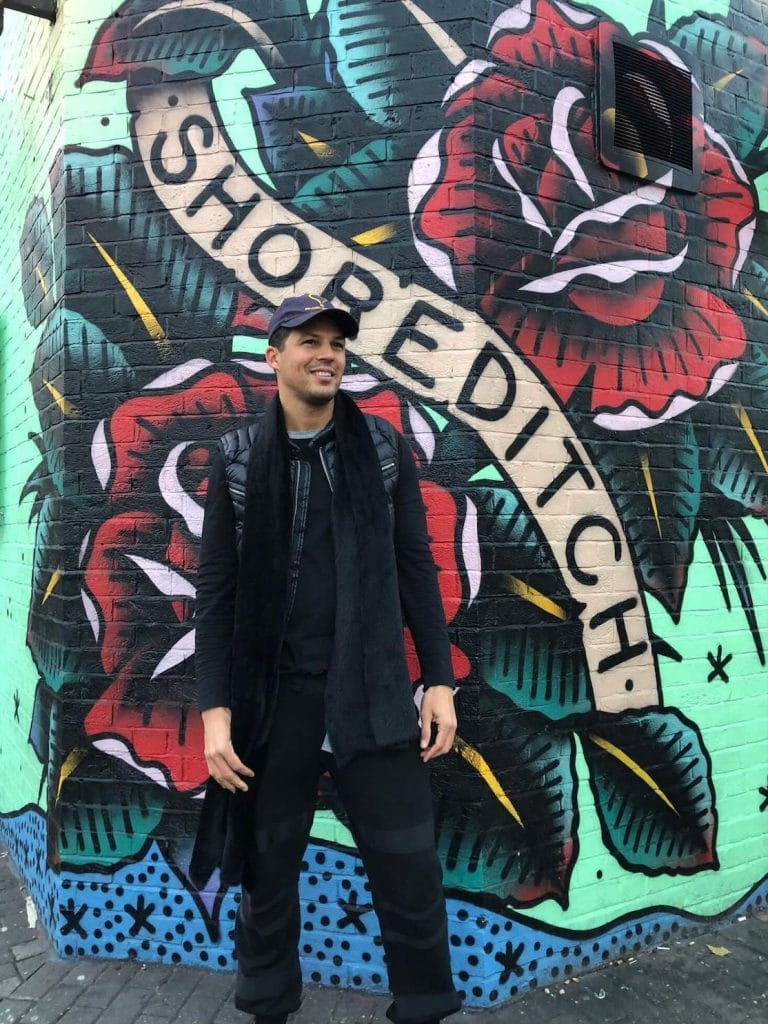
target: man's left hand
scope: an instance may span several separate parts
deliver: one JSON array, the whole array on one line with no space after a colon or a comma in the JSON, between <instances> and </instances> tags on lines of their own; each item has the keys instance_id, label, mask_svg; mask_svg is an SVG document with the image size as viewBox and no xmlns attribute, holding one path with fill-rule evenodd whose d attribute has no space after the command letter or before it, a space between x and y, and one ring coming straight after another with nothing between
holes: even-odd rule
<instances>
[{"instance_id":1,"label":"man's left hand","mask_svg":"<svg viewBox=\"0 0 768 1024\"><path fill-rule=\"evenodd\" d=\"M440 756L450 751L453 744L457 726L453 690L452 686L436 685L428 688L424 691L421 706L421 759L425 763L435 757ZM435 741L430 745L433 723L436 727Z\"/></svg>"}]
</instances>

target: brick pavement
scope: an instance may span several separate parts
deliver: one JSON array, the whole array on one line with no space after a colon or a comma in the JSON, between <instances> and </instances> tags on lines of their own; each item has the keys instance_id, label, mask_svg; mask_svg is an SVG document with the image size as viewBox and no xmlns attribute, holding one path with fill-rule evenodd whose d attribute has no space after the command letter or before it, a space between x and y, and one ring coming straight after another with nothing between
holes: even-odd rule
<instances>
[{"instance_id":1,"label":"brick pavement","mask_svg":"<svg viewBox=\"0 0 768 1024\"><path fill-rule=\"evenodd\" d=\"M495 1010L465 1011L450 1019L457 1024L641 1024L765 1024L768 1019L768 913L725 928L630 957L585 976L530 993ZM0 1024L247 1024L248 1018L231 1007L233 980L230 974L191 968L134 962L57 959L41 929L30 925L24 891L4 850L0 849ZM290 1024L385 1024L386 998L345 991L309 988L301 1011L292 1017ZM706 946L726 947L728 956L715 956Z\"/></svg>"}]
</instances>

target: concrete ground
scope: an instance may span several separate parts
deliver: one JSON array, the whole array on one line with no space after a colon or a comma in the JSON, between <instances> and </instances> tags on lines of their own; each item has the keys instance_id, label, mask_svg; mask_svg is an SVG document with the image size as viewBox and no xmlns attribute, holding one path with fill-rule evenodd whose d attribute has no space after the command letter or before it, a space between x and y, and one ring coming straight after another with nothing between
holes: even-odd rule
<instances>
[{"instance_id":1,"label":"concrete ground","mask_svg":"<svg viewBox=\"0 0 768 1024\"><path fill-rule=\"evenodd\" d=\"M449 1019L454 1024L608 1024L768 1024L768 914L761 914L720 930L633 955L590 974L537 990L493 1010L466 1010ZM58 959L41 929L29 925L23 888L5 851L0 847L0 1024L248 1024L249 1018L232 1007L233 975L179 966L110 961ZM308 987L302 1009L290 1018L290 1024L384 1024L388 998L346 991Z\"/></svg>"}]
</instances>

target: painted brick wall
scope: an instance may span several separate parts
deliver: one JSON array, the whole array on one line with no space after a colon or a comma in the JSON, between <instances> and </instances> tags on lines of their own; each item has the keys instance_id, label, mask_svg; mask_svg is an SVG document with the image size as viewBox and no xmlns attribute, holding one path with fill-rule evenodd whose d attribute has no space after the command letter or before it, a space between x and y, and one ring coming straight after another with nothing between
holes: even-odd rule
<instances>
[{"instance_id":1,"label":"painted brick wall","mask_svg":"<svg viewBox=\"0 0 768 1024\"><path fill-rule=\"evenodd\" d=\"M55 28L8 14L2 38L9 68L2 117L18 169L1 186L3 297L2 595L8 664L0 738L5 776L0 831L23 866L61 952L230 967L235 892L195 888L186 872L205 773L192 673L195 572L208 465L218 435L261 411L275 387L263 357L268 313L289 290L335 295L362 315L344 383L363 408L391 420L408 438L417 459L459 684L459 741L433 769L439 848L449 895L454 969L470 1004L487 1005L765 901L766 744L768 269L766 125L768 82L766 5L753 2L503 3L306 2L214 4L64 0ZM381 990L387 979L362 870L333 787L323 779L302 884L305 976L327 984ZM419 699L419 662L410 655L415 698ZM47 842L48 872L34 871Z\"/></svg>"},{"instance_id":2,"label":"painted brick wall","mask_svg":"<svg viewBox=\"0 0 768 1024\"><path fill-rule=\"evenodd\" d=\"M39 684L40 672L34 657L36 641L27 642L32 573L44 533L36 489L47 490L53 470L41 464L41 438L37 407L50 406L61 375L53 369L47 386L34 387L30 377L36 345L62 286L57 261L63 247L62 224L52 207L57 180L56 163L62 144L63 101L62 78L62 28L6 11L2 36L3 68L0 83L2 111L3 173L0 182L0 258L3 286L0 298L0 339L3 345L0 378L0 599L0 649L3 653L3 670L0 680L2 782L0 786L0 814L11 835L25 826L31 812L36 822L28 831L28 842L14 850L23 874L41 878L40 916L49 928L56 928L55 876L46 870L47 854L44 821L49 759L49 722L58 699L55 687Z\"/></svg>"}]
</instances>

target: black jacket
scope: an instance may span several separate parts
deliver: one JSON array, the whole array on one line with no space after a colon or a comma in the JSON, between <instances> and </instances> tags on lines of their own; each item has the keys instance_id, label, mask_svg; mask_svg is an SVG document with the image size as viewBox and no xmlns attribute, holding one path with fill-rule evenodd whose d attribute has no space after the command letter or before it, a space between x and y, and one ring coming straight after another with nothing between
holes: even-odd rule
<instances>
[{"instance_id":1,"label":"black jacket","mask_svg":"<svg viewBox=\"0 0 768 1024\"><path fill-rule=\"evenodd\" d=\"M196 617L196 672L198 699L201 710L217 706L230 706L231 644L234 626L236 582L249 454L260 429L258 421L225 435L220 441L209 480L206 507L206 540L198 573ZM375 445L392 516L402 612L413 636L420 663L422 685L454 685L447 633L427 532L425 516L413 456L401 435L388 423L374 416L365 417ZM302 477L301 459L291 459L291 570L285 619L289 618L303 542L308 490ZM322 445L321 458L333 488L336 452L332 424L314 442Z\"/></svg>"}]
</instances>

